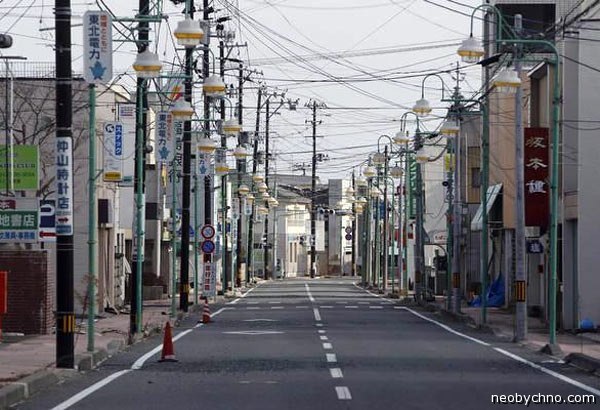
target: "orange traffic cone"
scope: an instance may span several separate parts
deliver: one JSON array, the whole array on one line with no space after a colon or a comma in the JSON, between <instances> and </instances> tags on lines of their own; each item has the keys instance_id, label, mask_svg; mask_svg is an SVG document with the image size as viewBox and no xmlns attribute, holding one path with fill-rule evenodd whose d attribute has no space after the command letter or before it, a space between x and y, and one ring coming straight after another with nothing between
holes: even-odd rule
<instances>
[{"instance_id":1,"label":"orange traffic cone","mask_svg":"<svg viewBox=\"0 0 600 410\"><path fill-rule=\"evenodd\" d=\"M211 322L211 315L208 303L208 299L206 298L203 300L205 301L203 311L202 319L202 323L206 324Z\"/></svg>"},{"instance_id":2,"label":"orange traffic cone","mask_svg":"<svg viewBox=\"0 0 600 410\"><path fill-rule=\"evenodd\" d=\"M168 321L165 326L163 343L160 362L177 362L174 351L174 347L172 339L172 334L171 327Z\"/></svg>"}]
</instances>

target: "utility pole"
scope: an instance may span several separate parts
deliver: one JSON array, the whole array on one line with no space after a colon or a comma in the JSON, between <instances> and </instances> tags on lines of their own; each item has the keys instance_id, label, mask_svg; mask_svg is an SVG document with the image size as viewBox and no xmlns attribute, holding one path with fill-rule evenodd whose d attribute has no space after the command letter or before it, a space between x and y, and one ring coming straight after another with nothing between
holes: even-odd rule
<instances>
[{"instance_id":1,"label":"utility pole","mask_svg":"<svg viewBox=\"0 0 600 410\"><path fill-rule=\"evenodd\" d=\"M268 189L269 183L269 143L270 103L269 95L266 100L265 132L265 183ZM265 237L263 253L264 279L269 279L270 275L269 270L268 227L268 215L269 214L265 215L264 230L264 239ZM269 205L267 201L265 205L267 209L269 209Z\"/></svg>"},{"instance_id":2,"label":"utility pole","mask_svg":"<svg viewBox=\"0 0 600 410\"><path fill-rule=\"evenodd\" d=\"M384 206L383 215L383 236L382 249L383 261L382 284L381 289L385 295L387 288L387 284L389 273L389 231L388 233L389 226L388 217L389 219L387 192L388 194L388 171L389 167L388 160L388 145L385 145L384 150L384 155L385 159L384 164L384 174L383 178L384 188L384 198L383 202ZM392 216L392 224L393 222L393 214Z\"/></svg>"},{"instance_id":3,"label":"utility pole","mask_svg":"<svg viewBox=\"0 0 600 410\"><path fill-rule=\"evenodd\" d=\"M460 136L460 124L463 107L461 103L462 97L460 93L460 79L459 64L457 61L456 72L456 82L455 91L453 95L453 103L450 114L455 116L456 125L459 125L459 130L453 140L448 142L452 146L453 166L454 170L450 170L450 176L454 175L453 187L448 187L451 189L449 199L449 213L451 220L450 229L448 235L449 241L452 237L452 247L446 249L452 249L452 260L448 258L447 265L447 275L451 272L452 276L451 282L452 286L451 295L449 292L449 309L458 314L460 312L461 300L460 294L461 272L461 255L462 221L462 205L461 174L462 152Z\"/></svg>"},{"instance_id":4,"label":"utility pole","mask_svg":"<svg viewBox=\"0 0 600 410\"><path fill-rule=\"evenodd\" d=\"M418 302L423 302L423 297L427 288L426 278L424 273L424 240L423 236L424 226L423 186L422 175L422 164L417 160L416 167L416 187L415 191L416 209L416 218L414 235L416 248L414 253L415 267L415 288ZM416 152L423 147L422 136L418 128L415 135L414 148Z\"/></svg>"},{"instance_id":5,"label":"utility pole","mask_svg":"<svg viewBox=\"0 0 600 410\"><path fill-rule=\"evenodd\" d=\"M524 177L524 140L522 114L522 106L523 96L522 87L518 86L515 96L515 208L515 259L516 329L514 339L517 342L525 340L527 336L527 301L526 303L527 289L526 285L527 277L525 265L525 216L524 193L525 182ZM515 70L519 78L521 77L521 44L516 44L514 51L514 62ZM519 35L522 31L522 15L516 14L514 18L515 32Z\"/></svg>"},{"instance_id":6,"label":"utility pole","mask_svg":"<svg viewBox=\"0 0 600 410\"><path fill-rule=\"evenodd\" d=\"M97 228L96 183L96 90L94 82L88 85L89 103L89 131L88 154L88 250L88 287L87 291L88 297L88 321L87 325L88 337L87 351L92 352L95 350L95 311L96 281L97 277L96 268Z\"/></svg>"},{"instance_id":7,"label":"utility pole","mask_svg":"<svg viewBox=\"0 0 600 410\"><path fill-rule=\"evenodd\" d=\"M136 90L136 129L135 144L136 148L135 155L134 189L136 210L135 217L135 242L132 261L132 271L130 283L131 304L130 313L130 340L137 334L141 332L142 320L142 287L144 252L145 235L144 230L145 199L144 195L145 187L145 157L146 135L146 110L147 106L146 95L146 79L138 76ZM149 0L139 0L139 11L140 21L138 27L138 54L143 52L148 48L149 30L149 22L142 17L149 15Z\"/></svg>"},{"instance_id":8,"label":"utility pole","mask_svg":"<svg viewBox=\"0 0 600 410\"><path fill-rule=\"evenodd\" d=\"M252 170L253 184L255 184L254 179L257 173L258 167L258 143L259 137L260 115L260 111L262 95L262 87L258 88L257 108L255 130L253 145L253 159ZM255 220L255 205L253 205L249 220L248 231L247 265L248 263L247 272L247 282L250 278L250 270L252 267L253 256L254 247L253 228ZM256 204L258 198L254 199ZM252 276L254 273L253 268L252 270Z\"/></svg>"},{"instance_id":9,"label":"utility pole","mask_svg":"<svg viewBox=\"0 0 600 410\"><path fill-rule=\"evenodd\" d=\"M227 254L229 239L228 241L227 225L228 203L227 196L228 176L226 172L221 178L221 202L223 249L223 253L222 257L223 261L222 265L223 273L223 292L227 291L229 286L229 273L231 266L228 262ZM221 78L224 78L225 70L225 46L222 37L219 41L219 71ZM225 99L220 99L219 106L221 123L223 124L226 118L225 111ZM223 133L221 137L220 145L224 156L226 156L227 144L227 136ZM232 279L231 284L233 291L233 281ZM230 257L234 257L232 253Z\"/></svg>"},{"instance_id":10,"label":"utility pole","mask_svg":"<svg viewBox=\"0 0 600 410\"><path fill-rule=\"evenodd\" d=\"M243 224L244 213L242 207L242 196L238 190L237 194L239 202L239 215L237 221L237 231L236 244L237 254L236 265L237 285L241 288L242 276L242 266L245 261L243 257L244 251L242 244ZM237 115L240 126L242 125L242 121L243 108L242 104L243 100L243 65L240 63L238 67L238 110ZM242 173L246 173L246 159L244 157L237 160L237 189L242 185ZM243 140L242 131L238 135L238 145L242 145Z\"/></svg>"},{"instance_id":11,"label":"utility pole","mask_svg":"<svg viewBox=\"0 0 600 410\"><path fill-rule=\"evenodd\" d=\"M189 305L189 256L190 234L190 219L191 163L191 120L184 120L183 135L183 153L182 176L182 223L181 230L182 234L181 243L180 308L183 312L187 312ZM184 100L192 104L193 49L191 47L185 47L185 54ZM187 0L185 4L185 15L192 19L194 14L194 5L192 0ZM194 252L198 251L194 248Z\"/></svg>"},{"instance_id":12,"label":"utility pole","mask_svg":"<svg viewBox=\"0 0 600 410\"><path fill-rule=\"evenodd\" d=\"M56 104L55 108L56 122L57 207L56 218L57 237L56 264L56 287L57 291L56 330L56 368L74 368L74 334L75 326L74 303L74 265L73 242L73 178L72 157L73 149L72 126L72 83L71 60L71 0L55 0L55 22L56 30L55 49L56 71Z\"/></svg>"},{"instance_id":13,"label":"utility pole","mask_svg":"<svg viewBox=\"0 0 600 410\"><path fill-rule=\"evenodd\" d=\"M316 101L313 101L312 108L312 163L311 194L311 235L310 244L311 248L310 253L310 277L313 278L316 276L316 171L317 155L316 150L317 126L316 115L317 105Z\"/></svg>"},{"instance_id":14,"label":"utility pole","mask_svg":"<svg viewBox=\"0 0 600 410\"><path fill-rule=\"evenodd\" d=\"M210 174L204 177L204 221L205 225L212 225L212 183ZM203 115L204 119L203 130L204 138L210 138L210 97L205 93L203 97L203 105L204 111ZM207 35L204 52L202 58L202 74L204 81L209 77L210 65L209 36ZM209 0L203 0L203 21L208 22L211 11L209 8ZM212 255L209 253L203 253L203 260L204 264L208 264L212 263ZM225 216L223 216L223 221L225 224Z\"/></svg>"},{"instance_id":15,"label":"utility pole","mask_svg":"<svg viewBox=\"0 0 600 410\"><path fill-rule=\"evenodd\" d=\"M356 260L357 244L356 240L357 234L357 220L356 203L356 199L358 199L358 195L355 178L355 171L353 168L351 182L351 186L354 192L355 199L352 203L352 212L353 218L351 222L352 234L352 238L351 267L351 275L356 277Z\"/></svg>"}]
</instances>

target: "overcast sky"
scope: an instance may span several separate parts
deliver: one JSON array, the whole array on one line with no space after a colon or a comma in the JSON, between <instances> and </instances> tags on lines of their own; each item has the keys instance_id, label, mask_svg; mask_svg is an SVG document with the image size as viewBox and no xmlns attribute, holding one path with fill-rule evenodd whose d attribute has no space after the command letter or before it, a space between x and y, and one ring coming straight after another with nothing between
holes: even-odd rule
<instances>
[{"instance_id":1,"label":"overcast sky","mask_svg":"<svg viewBox=\"0 0 600 410\"><path fill-rule=\"evenodd\" d=\"M234 50L254 69L263 73L253 75L254 83L246 82L244 126L246 130L254 130L256 87L259 81L282 92L287 90L286 99L299 100L298 110L292 113L284 107L271 120L272 148L277 154L275 165L279 172L290 173L293 164L310 163L311 126L304 121L310 119L310 112L304 107L312 98L326 105L318 114L319 151L329 156L329 161L321 165L319 173L322 179L346 176L377 148L377 138L384 134L392 136L399 130L398 118L420 98L423 75L431 72L448 70L456 66L458 44L469 35L471 7L481 3L471 0L267 0L241 0L215 2L216 16L233 16L227 27L236 31L236 42L249 47ZM53 61L53 0L5 0L0 2L0 31L14 35L14 48L2 51L4 55L22 55L33 61ZM168 21L154 28L152 37L156 40L153 45L165 61L172 62L174 50L171 34L180 18L183 5L174 6L171 2L165 1L165 13L169 15ZM115 75L124 72L132 73L131 64L135 56L135 48L133 43L115 43ZM137 1L105 0L101 7L109 7L117 16L130 17L136 12ZM431 76L426 82L425 94L433 106L443 108L440 80ZM479 88L480 76L477 67L465 67L462 85L464 95ZM73 27L73 69L81 71L82 36L80 27ZM73 0L73 24L80 24L83 12L88 9L99 9L97 3ZM444 72L443 77L448 88L454 88L452 77ZM436 127L438 121L427 121L429 129ZM476 36L480 31L480 23L475 21ZM131 78L124 77L125 84L131 84ZM446 111L439 109L435 114L444 115Z\"/></svg>"}]
</instances>

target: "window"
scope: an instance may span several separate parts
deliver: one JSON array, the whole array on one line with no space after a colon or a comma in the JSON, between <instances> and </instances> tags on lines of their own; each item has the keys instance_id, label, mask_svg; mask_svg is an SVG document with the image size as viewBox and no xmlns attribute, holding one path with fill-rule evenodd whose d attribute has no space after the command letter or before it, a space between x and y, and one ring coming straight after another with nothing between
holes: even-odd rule
<instances>
[{"instance_id":1,"label":"window","mask_svg":"<svg viewBox=\"0 0 600 410\"><path fill-rule=\"evenodd\" d=\"M475 168L471 168L471 187L474 188L480 188L481 184L481 171L479 167L473 167Z\"/></svg>"}]
</instances>

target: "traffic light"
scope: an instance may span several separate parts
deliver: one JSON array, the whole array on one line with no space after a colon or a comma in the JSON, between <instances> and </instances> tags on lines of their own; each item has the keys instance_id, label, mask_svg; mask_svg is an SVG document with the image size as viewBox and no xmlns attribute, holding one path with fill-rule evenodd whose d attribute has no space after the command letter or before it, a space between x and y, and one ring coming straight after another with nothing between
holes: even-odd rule
<instances>
[{"instance_id":1,"label":"traffic light","mask_svg":"<svg viewBox=\"0 0 600 410\"><path fill-rule=\"evenodd\" d=\"M0 48L8 48L12 47L13 43L13 41L12 36L11 36L7 34L0 34Z\"/></svg>"}]
</instances>

